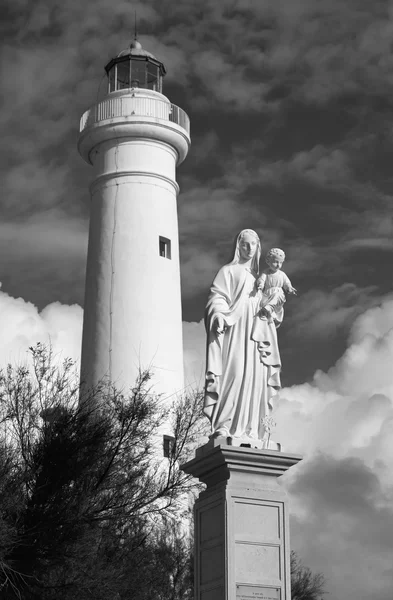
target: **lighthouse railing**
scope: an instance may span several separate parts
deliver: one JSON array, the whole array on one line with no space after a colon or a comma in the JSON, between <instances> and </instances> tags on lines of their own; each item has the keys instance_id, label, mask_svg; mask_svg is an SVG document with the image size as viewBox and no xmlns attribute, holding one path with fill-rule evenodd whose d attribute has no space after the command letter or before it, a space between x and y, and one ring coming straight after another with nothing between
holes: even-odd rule
<instances>
[{"instance_id":1,"label":"lighthouse railing","mask_svg":"<svg viewBox=\"0 0 393 600\"><path fill-rule=\"evenodd\" d=\"M121 117L146 116L170 121L185 129L189 135L190 129L190 123L188 115L180 107L160 99L134 96L123 96L119 97L109 97L98 103L86 111L82 116L80 122L80 133L88 127L96 123L106 120Z\"/></svg>"}]
</instances>

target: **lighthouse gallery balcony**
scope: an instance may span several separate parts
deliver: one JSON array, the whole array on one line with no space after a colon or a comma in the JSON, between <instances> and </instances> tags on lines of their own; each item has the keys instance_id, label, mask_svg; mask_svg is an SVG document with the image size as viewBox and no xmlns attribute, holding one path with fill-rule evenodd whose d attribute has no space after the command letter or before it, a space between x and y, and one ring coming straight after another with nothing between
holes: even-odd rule
<instances>
[{"instance_id":1,"label":"lighthouse gallery balcony","mask_svg":"<svg viewBox=\"0 0 393 600\"><path fill-rule=\"evenodd\" d=\"M190 143L190 121L186 112L179 107L171 103L161 94L149 90L130 89L109 94L101 101L89 108L82 116L80 122L80 150L82 155L91 150L91 144L88 140L92 133L97 142L102 140L97 130L116 127L117 133L120 137L127 135L137 135L142 126L160 126L165 128L168 134L170 129L172 134L177 133L176 137L180 135L183 139L181 146L187 145L187 150ZM178 165L183 159L183 148L178 147L178 143L174 144L179 153ZM152 137L156 137L158 131L155 131ZM83 148L86 144L89 148ZM169 144L173 141L168 139ZM131 133L131 129L136 131Z\"/></svg>"},{"instance_id":2,"label":"lighthouse gallery balcony","mask_svg":"<svg viewBox=\"0 0 393 600\"><path fill-rule=\"evenodd\" d=\"M82 133L86 127L104 120L120 117L127 117L142 116L153 117L170 121L185 129L188 135L190 132L190 121L188 116L184 110L177 106L159 99L134 96L127 95L119 97L109 97L88 109L82 116L80 122L80 133Z\"/></svg>"}]
</instances>

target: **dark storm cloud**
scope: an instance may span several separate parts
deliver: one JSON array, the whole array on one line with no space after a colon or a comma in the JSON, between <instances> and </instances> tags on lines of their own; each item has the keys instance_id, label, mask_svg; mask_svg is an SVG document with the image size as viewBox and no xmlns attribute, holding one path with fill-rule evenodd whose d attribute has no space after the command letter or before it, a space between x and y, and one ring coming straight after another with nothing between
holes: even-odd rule
<instances>
[{"instance_id":1,"label":"dark storm cloud","mask_svg":"<svg viewBox=\"0 0 393 600\"><path fill-rule=\"evenodd\" d=\"M302 292L296 309L288 309L288 343L294 330L317 340L331 323L343 341L350 317L377 301L390 284L381 275L392 252L393 219L385 217L391 200L389 112L392 78L390 44L392 25L390 6L386 2L301 0L197 2L164 0L130 4L124 1L64 2L44 1L9 3L3 26L2 79L5 84L5 101L0 117L4 142L1 156L4 175L2 210L15 235L22 235L21 221L37 220L30 232L40 236L36 249L27 252L27 242L18 245L20 255L38 256L18 292L28 297L35 289L34 300L42 304L52 299L53 279L49 274L57 260L69 263L55 275L59 295L81 303L83 283L82 268L86 245L72 242L77 220L80 235L87 231L89 171L75 151L79 115L105 91L102 65L128 43L133 30L133 9L137 10L141 42L167 64L166 93L191 115L193 145L189 157L179 171L181 191L179 202L184 318L200 320L207 287L216 270L228 259L233 237L241 228L253 226L261 235L264 251L274 244L283 247L287 255L285 268ZM40 247L55 240L43 211L54 210L63 232L69 227L69 244L45 259ZM15 280L9 272L16 260L8 242L2 254L3 280ZM336 295L336 291L348 285L363 291L362 297Z\"/></svg>"},{"instance_id":2,"label":"dark storm cloud","mask_svg":"<svg viewBox=\"0 0 393 600\"><path fill-rule=\"evenodd\" d=\"M334 513L344 515L350 518L361 519L369 511L381 494L381 487L377 475L360 460L356 458L347 458L339 460L330 456L321 454L315 456L302 470L289 490L303 501L307 503L311 517L316 514L316 507L320 516L321 512L330 515Z\"/></svg>"},{"instance_id":3,"label":"dark storm cloud","mask_svg":"<svg viewBox=\"0 0 393 600\"><path fill-rule=\"evenodd\" d=\"M19 297L21 286L29 290L29 300L39 305L42 300L42 288L43 282L53 282L50 292L52 301L58 301L69 304L74 303L76 297L83 298L83 290L85 270L85 264L81 259L87 252L87 238L86 221L65 214L61 211L48 210L37 215L12 221L4 220L0 224L0 256L7 257L7 269L3 269L2 276L3 290L12 295Z\"/></svg>"},{"instance_id":4,"label":"dark storm cloud","mask_svg":"<svg viewBox=\"0 0 393 600\"><path fill-rule=\"evenodd\" d=\"M318 454L302 466L296 479L290 487L290 492L296 504L302 505L302 509L292 520L292 540L296 540L298 550L307 555L308 563L314 568L320 568L323 560L323 571L328 581L329 595L335 600L344 596L349 599L363 597L372 597L381 600L389 600L389 587L392 583L392 573L388 566L388 556L392 551L393 530L392 526L391 491L382 485L378 474L360 459L349 457L339 459L328 455ZM366 560L367 568L364 572L358 566ZM331 550L331 557L326 561L326 548ZM304 540L308 540L308 548L305 548ZM356 578L348 577L356 573Z\"/></svg>"}]
</instances>

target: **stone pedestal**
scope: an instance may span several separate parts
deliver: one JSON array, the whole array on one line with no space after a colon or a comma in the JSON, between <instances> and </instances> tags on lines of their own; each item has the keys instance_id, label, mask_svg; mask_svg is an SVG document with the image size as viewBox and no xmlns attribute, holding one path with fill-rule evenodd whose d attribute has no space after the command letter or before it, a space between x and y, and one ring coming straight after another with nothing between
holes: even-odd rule
<instances>
[{"instance_id":1,"label":"stone pedestal","mask_svg":"<svg viewBox=\"0 0 393 600\"><path fill-rule=\"evenodd\" d=\"M208 445L197 450L196 457L181 468L207 485L206 490L201 493L195 505L195 600L290 600L290 568L289 523L287 496L277 480L286 470L300 461L300 456L274 451L224 445L213 447Z\"/></svg>"}]
</instances>

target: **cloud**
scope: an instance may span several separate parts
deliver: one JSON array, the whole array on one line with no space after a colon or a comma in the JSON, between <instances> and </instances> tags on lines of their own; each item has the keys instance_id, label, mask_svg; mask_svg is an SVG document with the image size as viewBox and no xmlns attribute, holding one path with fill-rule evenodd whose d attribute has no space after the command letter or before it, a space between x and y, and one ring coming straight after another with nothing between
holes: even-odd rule
<instances>
[{"instance_id":1,"label":"cloud","mask_svg":"<svg viewBox=\"0 0 393 600\"><path fill-rule=\"evenodd\" d=\"M353 321L348 349L329 371L316 373L312 382L284 389L275 410L275 417L278 423L276 437L283 443L285 451L304 454L304 460L284 477L291 501L291 543L311 569L325 573L330 600L357 600L362 597L390 600L393 579L391 568L391 554L393 550L393 479L390 466L393 460L393 382L391 371L393 356L393 296L386 296L379 305L367 309ZM52 344L56 360L70 356L79 362L81 339L82 311L81 307L51 303L41 311L25 300L0 292L0 364L25 362L27 355L27 348L39 341ZM186 382L192 388L203 386L205 339L204 325L202 321L183 323ZM349 286L335 293L356 298L364 292ZM348 573L356 573L356 577L348 578Z\"/></svg>"},{"instance_id":2,"label":"cloud","mask_svg":"<svg viewBox=\"0 0 393 600\"><path fill-rule=\"evenodd\" d=\"M225 99L224 108L235 111L247 109L251 111L260 110L266 90L267 85L260 81L250 81L247 77L245 67L225 58L222 53L213 49L209 49L200 51L194 58L193 72L200 82L202 94L194 99L193 105L200 110L214 108ZM206 95L206 91L211 92Z\"/></svg>"},{"instance_id":3,"label":"cloud","mask_svg":"<svg viewBox=\"0 0 393 600\"><path fill-rule=\"evenodd\" d=\"M289 168L296 174L298 173L310 180L310 181L319 185L324 185L329 184L338 185L339 183L346 182L351 179L351 172L348 163L348 157L340 148L328 149L319 145L307 152L300 152L294 155L290 163Z\"/></svg>"},{"instance_id":4,"label":"cloud","mask_svg":"<svg viewBox=\"0 0 393 600\"><path fill-rule=\"evenodd\" d=\"M323 573L327 580L326 590L332 600L356 600L365 597L381 600L390 600L393 581L390 556L393 550L393 478L390 466L393 460L393 381L391 370L393 359L393 298L389 294L376 306L368 306L370 290L360 290L350 284L335 291L325 307L321 298L321 313L338 313L338 320L351 322L348 349L329 371L316 373L312 382L284 389L276 403L275 418L278 424L275 437L283 443L285 451L303 454L304 460L284 477L290 495L291 519L291 543L311 570ZM192 370L204 373L204 329L201 323L184 324L185 356ZM322 330L333 325L326 320Z\"/></svg>"},{"instance_id":5,"label":"cloud","mask_svg":"<svg viewBox=\"0 0 393 600\"><path fill-rule=\"evenodd\" d=\"M4 0L0 74L3 84L0 162L3 178L0 233L1 277L6 291L33 303L1 294L4 356L19 357L27 345L50 336L68 353L78 353L82 310L71 306L82 302L87 238L88 184L94 174L76 153L79 116L105 92L104 64L128 45L133 33L133 10L137 10L141 43L167 65L164 93L190 114L193 146L179 173L182 191L179 202L184 318L194 322L183 325L188 382L198 381L204 367L204 333L201 318L209 286L218 268L228 261L234 235L247 226L259 230L265 251L271 246L282 246L288 256L285 268L300 294L288 302L284 324L279 334L283 348L284 374L289 380L312 382L285 389L278 408L283 440L305 454L303 490L311 490L307 516L302 520L298 505L294 523L295 541L303 546L305 562L327 572L337 598L381 598L390 585L390 558L362 543L367 531L381 531L378 508L389 495L392 428L390 371L392 310L390 268L393 236L390 115L391 110L393 10L385 0L277 0L273 3L267 0L149 0L130 4L124 0L48 1ZM349 514L323 487L311 457L319 451L320 470L333 485L343 487L346 506L353 499L342 480L347 475L362 504L365 523L348 522ZM364 567L350 591L343 575L343 563L355 572ZM314 364L336 364L333 368L314 373ZM370 564L370 581L364 581L365 564ZM331 503L318 521L325 497ZM342 352L349 331L348 350ZM355 545L356 530L363 533Z\"/></svg>"},{"instance_id":6,"label":"cloud","mask_svg":"<svg viewBox=\"0 0 393 600\"><path fill-rule=\"evenodd\" d=\"M338 600L344 597L350 600L367 597L379 600L387 600L391 597L392 575L388 557L392 551L392 491L386 491L374 471L357 458L347 458L338 460L330 456L318 455L300 470L297 479L289 488L295 513L291 523L292 544L296 544L299 551L312 569L323 572L327 580L327 591L331 600Z\"/></svg>"},{"instance_id":7,"label":"cloud","mask_svg":"<svg viewBox=\"0 0 393 600\"><path fill-rule=\"evenodd\" d=\"M195 3L151 0L136 3L141 43L167 64L168 95L191 113L194 145L181 171L182 187L180 219L184 257L191 251L192 237L201 236L195 252L213 256L213 265L205 256L206 274L187 258L185 264L197 270L194 278L186 274L183 287L187 302L197 289L193 282L209 279L224 256L224 247L237 230L255 221L268 243L283 243L292 261L298 245L296 270L307 263L317 270L325 265L327 253L320 252L321 220L328 231L325 247L337 242L337 224L342 232L342 249L357 253L367 244L361 241L368 223L374 224L368 237L368 247L377 251L382 247L390 251L390 227L378 244L378 236L390 196L382 197L375 182L368 186L359 179L378 145L370 130L378 121L381 132L387 130L384 118L373 106L377 94L385 94L390 70L388 47L392 17L381 2L326 2L281 0L275 3L249 0ZM103 65L129 43L133 29L133 12L127 2L116 0L109 6L104 0L84 3L40 0L34 4L7 2L3 27L4 41L1 66L5 100L0 117L3 145L4 185L1 205L9 223L43 213L55 207L59 209L58 218L86 221L88 186L92 173L77 155L76 142L80 114L105 90ZM79 283L74 286L74 269L68 269L68 284L78 290L76 297L65 300L81 302L82 269L78 270ZM37 301L37 291L29 276L19 291ZM50 286L49 270L42 264L41 290ZM355 104L345 96L351 86L359 92ZM305 225L307 219L319 219L312 232ZM39 301L42 306L50 300L50 290ZM386 136L386 154L391 155L390 141ZM344 94L344 105L333 104ZM71 235L68 249L63 251L73 253ZM364 210L366 200L370 209Z\"/></svg>"},{"instance_id":8,"label":"cloud","mask_svg":"<svg viewBox=\"0 0 393 600\"><path fill-rule=\"evenodd\" d=\"M388 72L390 60L383 58L391 54L386 50L392 29L391 17L387 3L377 2L371 4L366 1L350 1L345 3L305 1L294 4L285 0L276 4L277 33L276 42L272 49L273 65L281 64L275 59L275 50L279 51L280 56L286 56L285 68L287 73L294 72L292 79L292 92L299 98L311 103L325 104L334 98L358 93L384 93L386 86L384 75L390 80L391 76ZM291 48L291 54L283 52L283 48Z\"/></svg>"},{"instance_id":9,"label":"cloud","mask_svg":"<svg viewBox=\"0 0 393 600\"><path fill-rule=\"evenodd\" d=\"M391 296L388 296L383 305L372 308L362 314L353 325L351 330L350 343L353 344L358 344L371 332L377 339L381 339L389 333L393 323L393 304Z\"/></svg>"},{"instance_id":10,"label":"cloud","mask_svg":"<svg viewBox=\"0 0 393 600\"><path fill-rule=\"evenodd\" d=\"M11 243L16 243L13 254L14 258L18 253L26 259L34 254L41 259L50 253L61 256L67 251L69 259L72 255L80 260L86 254L87 246L87 223L77 219L73 219L55 211L51 211L41 215L35 215L25 220L17 222L1 222L0 227L0 240L3 245L2 254Z\"/></svg>"},{"instance_id":11,"label":"cloud","mask_svg":"<svg viewBox=\"0 0 393 600\"><path fill-rule=\"evenodd\" d=\"M282 390L276 409L277 439L281 439L287 451L304 454L304 461L286 475L293 514L291 537L293 547L299 551L308 566L325 574L330 599L337 600L343 597L349 600L368 597L386 600L390 598L393 579L388 557L393 550L393 537L390 525L393 515L393 480L390 467L393 459L393 381L391 367L393 360L393 298L387 295L380 305L368 309L355 320L351 329L349 346L344 354L328 372L317 372L312 382ZM348 580L348 573L357 575Z\"/></svg>"},{"instance_id":12,"label":"cloud","mask_svg":"<svg viewBox=\"0 0 393 600\"><path fill-rule=\"evenodd\" d=\"M0 328L1 332L0 355L0 365L3 369L8 363L15 365L23 364L29 360L28 348L38 342L52 347L55 362L59 364L66 358L70 358L76 362L76 366L79 367L81 347L82 318L83 312L80 306L75 305L69 306L54 302L45 307L41 312L31 303L19 298L14 298L3 292L0 292Z\"/></svg>"},{"instance_id":13,"label":"cloud","mask_svg":"<svg viewBox=\"0 0 393 600\"><path fill-rule=\"evenodd\" d=\"M85 273L85 264L87 249L87 223L79 218L75 218L60 211L52 210L45 213L33 215L29 218L12 221L4 219L0 225L0 263L2 267L4 289L13 295L17 294L21 283L30 290L29 297L42 307L55 299L73 303L76 297L81 304L83 300L83 289ZM43 280L52 282L50 288L41 285Z\"/></svg>"},{"instance_id":14,"label":"cloud","mask_svg":"<svg viewBox=\"0 0 393 600\"><path fill-rule=\"evenodd\" d=\"M185 86L189 84L189 72L187 56L186 52L180 45L176 44L163 43L158 37L155 36L141 35L140 40L144 48L149 49L151 48L151 52L166 66L167 72L165 79L165 85L170 82L176 82L177 85Z\"/></svg>"},{"instance_id":15,"label":"cloud","mask_svg":"<svg viewBox=\"0 0 393 600\"><path fill-rule=\"evenodd\" d=\"M282 390L277 408L277 419L283 428L281 437L289 439L292 449L309 454L317 450L333 452L335 455L346 456L350 450L359 445L368 420L377 419L375 427L380 428L393 399L393 381L389 367L393 354L393 299L388 295L379 306L367 310L354 321L349 338L351 343L344 354L328 372L317 371L312 382ZM376 434L374 427L369 427L367 440Z\"/></svg>"},{"instance_id":16,"label":"cloud","mask_svg":"<svg viewBox=\"0 0 393 600\"><path fill-rule=\"evenodd\" d=\"M258 206L249 206L247 211L240 211L238 206L236 183L232 186L227 185L225 181L218 180L215 186L214 181L210 186L194 186L183 193L179 207L183 296L186 300L198 293L203 293L206 297L211 283L219 268L232 260L233 244L235 237L242 229L251 227L261 234L264 246L268 237L267 232L263 229L265 220ZM235 180L236 174L232 173Z\"/></svg>"},{"instance_id":17,"label":"cloud","mask_svg":"<svg viewBox=\"0 0 393 600\"><path fill-rule=\"evenodd\" d=\"M0 340L0 368L4 368L9 363L14 365L23 364L29 359L29 347L35 345L39 342L52 348L56 364L60 364L65 358L71 358L79 369L81 352L83 309L78 305L68 305L57 302L52 302L40 310L30 302L20 298L15 298L6 293L0 291L0 331L2 332ZM190 389L199 389L203 387L204 377L205 349L205 331L203 321L197 322L183 322L183 339L185 376L186 384Z\"/></svg>"},{"instance_id":18,"label":"cloud","mask_svg":"<svg viewBox=\"0 0 393 600\"><path fill-rule=\"evenodd\" d=\"M359 288L352 283L345 283L327 293L320 290L309 290L304 293L299 293L299 297L290 300L292 317L291 321L287 328L287 334L303 342L308 339L327 341L336 336L339 330L348 332L356 317L363 313L368 307L379 302L379 297L372 296L376 291L376 287Z\"/></svg>"}]
</instances>

